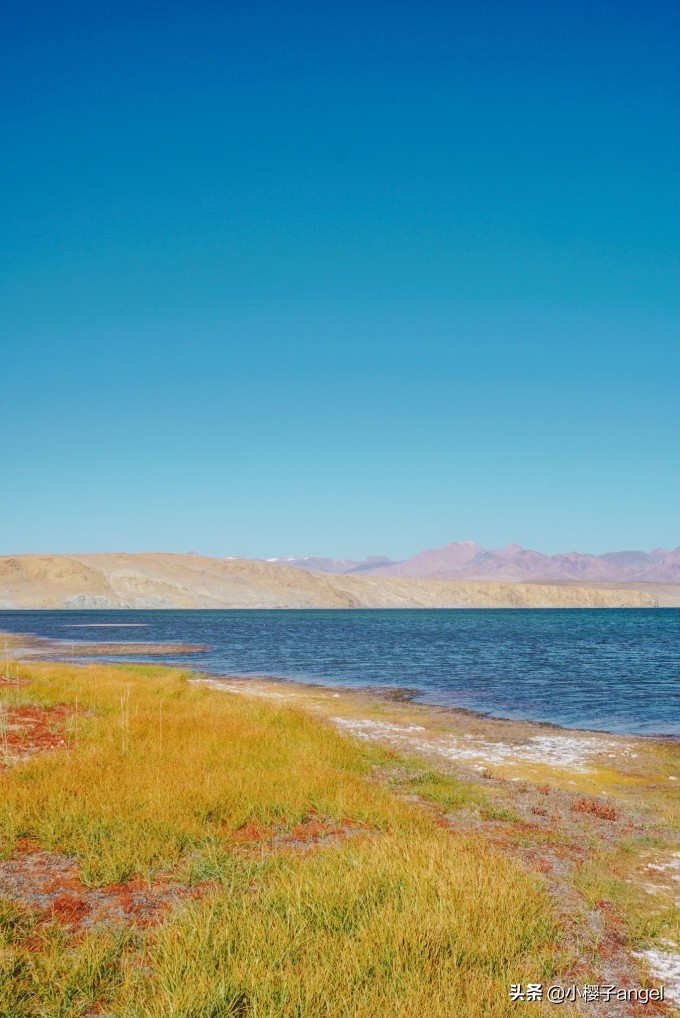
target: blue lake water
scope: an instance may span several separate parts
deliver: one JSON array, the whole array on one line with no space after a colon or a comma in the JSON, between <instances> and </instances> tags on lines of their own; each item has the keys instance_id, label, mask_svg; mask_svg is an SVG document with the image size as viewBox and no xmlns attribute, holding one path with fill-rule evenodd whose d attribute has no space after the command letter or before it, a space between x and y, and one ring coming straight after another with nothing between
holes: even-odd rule
<instances>
[{"instance_id":1,"label":"blue lake water","mask_svg":"<svg viewBox=\"0 0 680 1018\"><path fill-rule=\"evenodd\" d=\"M563 726L635 734L680 736L680 609L494 610L390 610L0 611L0 631L23 632L66 641L142 641L209 644L213 649L199 654L136 659L174 662L217 675L268 676L347 686L385 686L415 689L418 701L460 707L500 717L551 722Z\"/></svg>"}]
</instances>

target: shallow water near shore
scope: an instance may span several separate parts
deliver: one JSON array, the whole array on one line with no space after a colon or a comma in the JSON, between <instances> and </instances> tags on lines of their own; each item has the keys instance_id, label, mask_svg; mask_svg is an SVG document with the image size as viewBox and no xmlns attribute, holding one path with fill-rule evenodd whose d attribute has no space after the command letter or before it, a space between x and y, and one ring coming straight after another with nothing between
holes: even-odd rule
<instances>
[{"instance_id":1,"label":"shallow water near shore","mask_svg":"<svg viewBox=\"0 0 680 1018\"><path fill-rule=\"evenodd\" d=\"M464 708L503 718L548 722L570 728L602 730L624 734L680 736L680 609L496 610L260 610L0 611L0 630L62 641L61 653L68 657L70 645L106 640L107 646L120 641L128 652L111 660L145 660L143 643L172 643L172 652L147 658L155 663L188 664L192 669L227 676L272 676L301 681L355 687L400 687L416 691L419 702ZM177 653L177 644L209 645L209 649L186 656ZM131 643L140 643L139 653L129 653Z\"/></svg>"}]
</instances>

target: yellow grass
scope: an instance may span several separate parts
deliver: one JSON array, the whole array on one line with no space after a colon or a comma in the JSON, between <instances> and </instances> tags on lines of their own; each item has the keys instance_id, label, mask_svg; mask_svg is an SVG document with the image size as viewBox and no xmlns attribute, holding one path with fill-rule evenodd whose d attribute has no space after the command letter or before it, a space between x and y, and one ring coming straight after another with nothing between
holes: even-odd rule
<instances>
[{"instance_id":1,"label":"yellow grass","mask_svg":"<svg viewBox=\"0 0 680 1018\"><path fill-rule=\"evenodd\" d=\"M388 766L394 753L354 744L324 722L289 706L281 707L190 683L185 673L158 667L40 665L21 666L31 685L1 690L4 701L79 704L69 728L70 751L54 752L15 765L0 774L0 854L9 859L21 838L79 859L85 882L95 886L171 872L184 882L212 881L202 898L179 907L154 930L98 930L79 938L10 901L0 902L0 1014L20 1018L85 1018L96 1004L102 1014L143 1018L317 1018L500 1016L507 1014L509 984L549 980L567 964L544 886L475 838L456 839L423 811L374 778L374 765ZM291 828L312 814L332 822L351 821L364 833L301 853L289 850L238 853L231 836L252 821ZM426 771L419 782L425 798L450 810L480 797L478 791ZM543 1006L531 1003L526 1012L539 1016Z\"/></svg>"}]
</instances>

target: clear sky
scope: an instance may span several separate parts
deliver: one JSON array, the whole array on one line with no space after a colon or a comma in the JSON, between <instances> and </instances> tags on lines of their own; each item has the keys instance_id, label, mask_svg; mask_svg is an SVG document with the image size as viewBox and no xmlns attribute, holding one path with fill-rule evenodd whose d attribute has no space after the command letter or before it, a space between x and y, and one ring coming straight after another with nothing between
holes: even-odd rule
<instances>
[{"instance_id":1,"label":"clear sky","mask_svg":"<svg viewBox=\"0 0 680 1018\"><path fill-rule=\"evenodd\" d=\"M423 548L469 538L491 548L515 542L544 551L602 551L677 545L680 460L678 397L677 19L675 2L426 2L151 2L25 3L8 6L3 27L1 247L0 553L163 550L259 556L302 554L407 556Z\"/></svg>"}]
</instances>

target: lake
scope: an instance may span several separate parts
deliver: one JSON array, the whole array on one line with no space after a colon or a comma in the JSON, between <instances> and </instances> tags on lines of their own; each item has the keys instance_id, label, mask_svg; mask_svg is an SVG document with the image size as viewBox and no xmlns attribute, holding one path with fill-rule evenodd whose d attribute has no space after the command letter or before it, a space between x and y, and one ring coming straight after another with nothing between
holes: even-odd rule
<instances>
[{"instance_id":1,"label":"lake","mask_svg":"<svg viewBox=\"0 0 680 1018\"><path fill-rule=\"evenodd\" d=\"M199 654L146 658L136 654L134 660L166 661L221 676L270 676L332 685L398 687L412 690L420 702L460 707L500 717L550 722L570 728L587 728L620 733L680 736L680 609L481 610L250 610L0 611L0 631L28 633L69 642L91 641L152 642L209 644L211 649Z\"/></svg>"}]
</instances>

